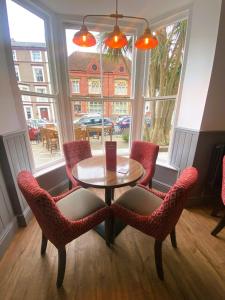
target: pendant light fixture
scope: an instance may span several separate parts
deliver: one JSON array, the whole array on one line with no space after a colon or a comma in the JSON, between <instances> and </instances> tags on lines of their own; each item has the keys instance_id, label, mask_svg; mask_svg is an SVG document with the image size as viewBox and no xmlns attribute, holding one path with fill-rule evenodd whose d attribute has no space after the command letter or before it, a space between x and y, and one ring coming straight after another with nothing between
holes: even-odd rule
<instances>
[{"instance_id":1,"label":"pendant light fixture","mask_svg":"<svg viewBox=\"0 0 225 300\"><path fill-rule=\"evenodd\" d=\"M135 47L141 50L148 50L154 48L158 45L158 41L156 37L152 35L150 29L148 20L144 18L140 17L130 16L126 16L118 13L118 0L116 0L116 11L114 14L104 15L85 15L83 18L83 23L80 30L74 35L73 42L77 45L83 47L90 47L96 45L96 40L94 36L87 28L85 24L85 20L89 17L109 17L115 19L115 23L114 30L108 34L104 40L105 45L110 48L120 49L127 45L128 43L126 35L122 33L118 25L118 19L127 18L132 19L136 19L141 20L146 22L146 28L143 34L137 39L135 43Z\"/></svg>"}]
</instances>

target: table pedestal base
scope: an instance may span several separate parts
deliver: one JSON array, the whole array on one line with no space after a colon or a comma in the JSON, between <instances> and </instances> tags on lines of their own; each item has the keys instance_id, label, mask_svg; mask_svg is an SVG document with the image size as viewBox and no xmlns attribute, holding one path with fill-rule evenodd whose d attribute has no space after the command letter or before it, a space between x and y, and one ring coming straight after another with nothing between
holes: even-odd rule
<instances>
[{"instance_id":1,"label":"table pedestal base","mask_svg":"<svg viewBox=\"0 0 225 300\"><path fill-rule=\"evenodd\" d=\"M111 242L113 243L114 238L126 227L126 223L125 225L121 220L117 219L114 220L113 231L113 236L110 237ZM105 231L105 222L101 222L103 223L98 224L94 229L97 233L105 239L106 236Z\"/></svg>"}]
</instances>

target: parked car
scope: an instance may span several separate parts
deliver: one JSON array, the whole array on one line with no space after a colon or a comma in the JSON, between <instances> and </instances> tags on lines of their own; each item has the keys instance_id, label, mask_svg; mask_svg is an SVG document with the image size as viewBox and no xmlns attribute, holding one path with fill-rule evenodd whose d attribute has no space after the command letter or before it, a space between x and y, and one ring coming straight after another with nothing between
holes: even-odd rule
<instances>
[{"instance_id":1,"label":"parked car","mask_svg":"<svg viewBox=\"0 0 225 300\"><path fill-rule=\"evenodd\" d=\"M92 117L83 117L80 119L76 121L74 121L75 126L83 126L81 125L90 126L101 126L103 122L104 126L112 126L114 125L112 121L108 118L104 117L104 118L97 116L98 117L94 117L90 116Z\"/></svg>"},{"instance_id":2,"label":"parked car","mask_svg":"<svg viewBox=\"0 0 225 300\"><path fill-rule=\"evenodd\" d=\"M120 129L129 128L132 120L132 117L130 116L125 116L123 117L119 117L116 122L116 124Z\"/></svg>"},{"instance_id":3,"label":"parked car","mask_svg":"<svg viewBox=\"0 0 225 300\"><path fill-rule=\"evenodd\" d=\"M132 117L130 116L125 116L123 117L119 117L116 122L116 124L120 129L129 128L132 121ZM145 117L144 121L147 126L147 127L151 127L151 119L149 117Z\"/></svg>"}]
</instances>

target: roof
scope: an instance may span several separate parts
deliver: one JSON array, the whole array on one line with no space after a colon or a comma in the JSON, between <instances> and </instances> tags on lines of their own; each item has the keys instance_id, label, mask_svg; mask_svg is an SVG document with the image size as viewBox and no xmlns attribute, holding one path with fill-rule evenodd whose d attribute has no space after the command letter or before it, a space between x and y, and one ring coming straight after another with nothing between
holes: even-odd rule
<instances>
[{"instance_id":1,"label":"roof","mask_svg":"<svg viewBox=\"0 0 225 300\"><path fill-rule=\"evenodd\" d=\"M100 55L97 53L80 52L76 51L78 52L73 52L68 58L68 65L69 71L85 71L89 68L94 64L99 65L100 63ZM115 70L118 70L118 67L123 66L126 73L126 64L131 70L131 62L128 58L124 58L124 61L121 57L117 61L111 59L105 54L103 54L103 63L102 61L103 67L103 71L106 72L115 72ZM99 73L99 68L95 71Z\"/></svg>"},{"instance_id":2,"label":"roof","mask_svg":"<svg viewBox=\"0 0 225 300\"><path fill-rule=\"evenodd\" d=\"M29 49L44 49L42 48L46 49L46 43L34 42L23 42L12 40L11 41L12 48L21 48L26 49L24 48Z\"/></svg>"}]
</instances>

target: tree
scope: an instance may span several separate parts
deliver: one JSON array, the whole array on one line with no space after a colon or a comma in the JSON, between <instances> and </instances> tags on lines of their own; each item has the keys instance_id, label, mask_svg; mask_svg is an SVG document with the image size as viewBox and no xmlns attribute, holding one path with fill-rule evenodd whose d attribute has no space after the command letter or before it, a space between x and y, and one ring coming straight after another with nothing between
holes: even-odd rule
<instances>
[{"instance_id":1,"label":"tree","mask_svg":"<svg viewBox=\"0 0 225 300\"><path fill-rule=\"evenodd\" d=\"M157 33L157 37L160 45L151 51L151 55L149 67L149 78L148 82L149 92L149 97L154 98L160 96L168 96L177 95L179 85L183 56L187 25L187 21L183 20L169 26L161 28ZM175 104L175 100L171 99L160 101L155 99L150 101L151 123L150 129L145 123L144 134L145 139L160 145L168 145L170 136L172 118Z\"/></svg>"},{"instance_id":2,"label":"tree","mask_svg":"<svg viewBox=\"0 0 225 300\"><path fill-rule=\"evenodd\" d=\"M106 37L108 33L106 32L102 32L104 33L100 33L98 37L98 48L102 47L102 52L107 55L106 56L108 59L113 61L117 64L120 59L122 60L129 75L129 79L131 76L130 64L128 64L128 58L132 53L132 37L129 37L128 40L128 45L125 46L125 47L117 49L111 48L110 48L103 43L105 42L103 42Z\"/></svg>"}]
</instances>

